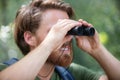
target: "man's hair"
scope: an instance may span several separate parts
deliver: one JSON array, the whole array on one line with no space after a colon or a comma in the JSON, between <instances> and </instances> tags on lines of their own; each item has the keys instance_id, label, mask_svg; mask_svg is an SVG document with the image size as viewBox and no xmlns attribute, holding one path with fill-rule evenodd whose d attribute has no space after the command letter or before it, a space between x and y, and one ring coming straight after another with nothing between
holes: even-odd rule
<instances>
[{"instance_id":1,"label":"man's hair","mask_svg":"<svg viewBox=\"0 0 120 80\"><path fill-rule=\"evenodd\" d=\"M17 45L25 56L30 50L30 46L25 42L24 37L24 32L29 31L34 34L39 27L41 23L42 15L43 12L49 9L55 9L64 11L68 14L69 18L73 18L74 13L73 10L69 4L64 2L60 0L32 0L29 5L23 6L18 10L16 15L15 22L15 26L14 35L15 41Z\"/></svg>"}]
</instances>

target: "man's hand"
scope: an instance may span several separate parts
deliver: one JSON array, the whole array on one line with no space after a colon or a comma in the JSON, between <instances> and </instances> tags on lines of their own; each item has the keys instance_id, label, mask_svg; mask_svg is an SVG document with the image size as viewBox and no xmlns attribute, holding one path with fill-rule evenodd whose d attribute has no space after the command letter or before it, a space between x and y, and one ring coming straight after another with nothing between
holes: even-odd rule
<instances>
[{"instance_id":1,"label":"man's hand","mask_svg":"<svg viewBox=\"0 0 120 80\"><path fill-rule=\"evenodd\" d=\"M94 52L93 51L99 47L100 43L97 31L95 31L95 35L93 36L76 36L76 39L78 47L85 51L86 52L90 53L91 55L95 55L93 54ZM82 20L81 18L79 21L79 22L83 24L82 25L90 27L92 27L92 25L87 22Z\"/></svg>"},{"instance_id":2,"label":"man's hand","mask_svg":"<svg viewBox=\"0 0 120 80\"><path fill-rule=\"evenodd\" d=\"M82 24L77 21L72 20L68 19L60 19L60 21L59 19L55 25L53 25L53 26L49 32L45 39L51 44L49 45L53 45L53 49L57 48L60 44L66 40L66 38L68 39L71 37L69 36L66 37L67 33L67 32L75 26L81 26Z\"/></svg>"}]
</instances>

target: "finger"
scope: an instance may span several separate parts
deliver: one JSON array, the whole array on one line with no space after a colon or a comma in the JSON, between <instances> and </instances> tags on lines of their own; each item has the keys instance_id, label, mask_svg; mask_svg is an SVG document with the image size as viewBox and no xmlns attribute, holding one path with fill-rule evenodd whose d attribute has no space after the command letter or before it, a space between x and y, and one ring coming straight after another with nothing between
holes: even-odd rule
<instances>
[{"instance_id":1,"label":"finger","mask_svg":"<svg viewBox=\"0 0 120 80\"><path fill-rule=\"evenodd\" d=\"M89 27L89 23L86 21L82 21L82 23L84 26Z\"/></svg>"},{"instance_id":2,"label":"finger","mask_svg":"<svg viewBox=\"0 0 120 80\"><path fill-rule=\"evenodd\" d=\"M89 27L93 27L93 25L89 23L88 25Z\"/></svg>"},{"instance_id":3,"label":"finger","mask_svg":"<svg viewBox=\"0 0 120 80\"><path fill-rule=\"evenodd\" d=\"M77 20L80 22L81 22L84 20L82 19Z\"/></svg>"},{"instance_id":4,"label":"finger","mask_svg":"<svg viewBox=\"0 0 120 80\"><path fill-rule=\"evenodd\" d=\"M68 19L64 19L61 23L63 23L61 25L65 26L70 25L74 23L80 24L82 24L77 21Z\"/></svg>"},{"instance_id":5,"label":"finger","mask_svg":"<svg viewBox=\"0 0 120 80\"><path fill-rule=\"evenodd\" d=\"M80 26L83 25L79 22L74 20L66 19L61 20L61 18L56 25L57 25L56 29L59 31L60 30L61 31L65 34L67 34L67 32L71 29L76 26Z\"/></svg>"},{"instance_id":6,"label":"finger","mask_svg":"<svg viewBox=\"0 0 120 80\"><path fill-rule=\"evenodd\" d=\"M93 25L82 19L77 20L82 23L84 26L88 27L92 27Z\"/></svg>"},{"instance_id":7,"label":"finger","mask_svg":"<svg viewBox=\"0 0 120 80\"><path fill-rule=\"evenodd\" d=\"M68 31L74 27L77 26L82 26L82 24L77 21L72 21L63 28Z\"/></svg>"},{"instance_id":8,"label":"finger","mask_svg":"<svg viewBox=\"0 0 120 80\"><path fill-rule=\"evenodd\" d=\"M75 36L76 41L77 43L76 42L77 46L82 47L82 44L83 38L79 36Z\"/></svg>"},{"instance_id":9,"label":"finger","mask_svg":"<svg viewBox=\"0 0 120 80\"><path fill-rule=\"evenodd\" d=\"M64 19L64 20L59 21L58 25L57 23L58 27L57 29L61 29L64 33L65 31L65 34L71 29L76 26L81 26L82 24L77 21L72 20L68 19Z\"/></svg>"},{"instance_id":10,"label":"finger","mask_svg":"<svg viewBox=\"0 0 120 80\"><path fill-rule=\"evenodd\" d=\"M68 25L69 26L74 23L82 24L77 21L72 20L68 19L61 19L57 21L59 22L57 24L60 26L58 27L62 27L62 28Z\"/></svg>"}]
</instances>

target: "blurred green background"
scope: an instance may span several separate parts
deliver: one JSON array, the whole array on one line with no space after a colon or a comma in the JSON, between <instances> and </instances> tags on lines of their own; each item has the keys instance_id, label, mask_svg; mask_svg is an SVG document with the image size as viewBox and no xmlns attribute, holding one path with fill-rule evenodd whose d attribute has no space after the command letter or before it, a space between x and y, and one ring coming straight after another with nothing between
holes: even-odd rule
<instances>
[{"instance_id":1,"label":"blurred green background","mask_svg":"<svg viewBox=\"0 0 120 80\"><path fill-rule=\"evenodd\" d=\"M92 23L99 33L100 37L101 43L105 45L105 46L116 58L120 59L120 38L120 8L119 3L120 5L120 0L66 0L64 1L69 2L74 9L76 14L76 19L80 19L81 18L89 22L90 23ZM27 3L31 0L0 0L0 62L2 62L13 57L19 58L19 59L23 57L23 56L17 47L14 42L13 35L13 24L16 12L20 7L22 5L28 4ZM96 71L100 71L102 70L98 63L90 56L76 47L75 40L73 46L75 47L73 48L74 52L74 62L80 64L89 68Z\"/></svg>"}]
</instances>

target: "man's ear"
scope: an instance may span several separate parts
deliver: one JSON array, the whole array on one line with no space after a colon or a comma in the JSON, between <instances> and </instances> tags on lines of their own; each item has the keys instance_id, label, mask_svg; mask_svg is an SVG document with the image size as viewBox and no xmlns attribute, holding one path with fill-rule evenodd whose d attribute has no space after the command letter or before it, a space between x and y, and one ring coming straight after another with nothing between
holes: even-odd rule
<instances>
[{"instance_id":1,"label":"man's ear","mask_svg":"<svg viewBox=\"0 0 120 80\"><path fill-rule=\"evenodd\" d=\"M36 39L35 35L30 32L31 31L26 31L24 34L24 38L26 43L32 47L35 47L36 45Z\"/></svg>"}]
</instances>

